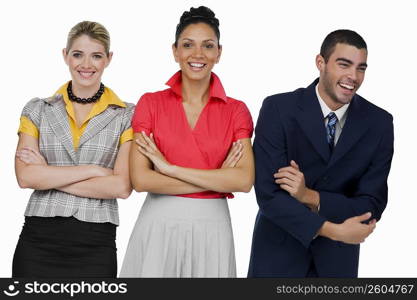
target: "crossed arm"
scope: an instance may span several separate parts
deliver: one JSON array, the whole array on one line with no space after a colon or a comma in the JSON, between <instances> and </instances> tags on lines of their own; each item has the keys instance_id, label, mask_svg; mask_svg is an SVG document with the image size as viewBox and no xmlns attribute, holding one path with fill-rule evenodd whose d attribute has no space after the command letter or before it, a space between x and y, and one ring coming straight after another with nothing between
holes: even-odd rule
<instances>
[{"instance_id":1,"label":"crossed arm","mask_svg":"<svg viewBox=\"0 0 417 300\"><path fill-rule=\"evenodd\" d=\"M285 230L307 247L317 234L335 240L353 244L361 243L373 231L386 203L386 180L392 155L392 126L386 130L386 134L381 141L379 150L367 171L359 181L357 197L348 197L339 193L329 193L321 191L315 191L305 186L304 176L297 164L292 160L288 166L284 129L279 119L280 114L270 101L264 101L258 120L254 149L256 156L256 178L255 189L261 213ZM361 223L370 219L369 224ZM320 212L316 212L320 204ZM271 120L277 121L271 125Z\"/></svg>"},{"instance_id":2,"label":"crossed arm","mask_svg":"<svg viewBox=\"0 0 417 300\"><path fill-rule=\"evenodd\" d=\"M106 168L94 165L66 166L49 166L39 151L39 145L37 139L25 133L20 133L15 160L15 170L18 183L21 188L30 188L38 190L42 190L55 189L82 197L105 199L121 198L126 199L130 194L132 189L130 185L128 159L131 142L126 142L121 145L115 163L114 169Z\"/></svg>"},{"instance_id":3,"label":"crossed arm","mask_svg":"<svg viewBox=\"0 0 417 300\"><path fill-rule=\"evenodd\" d=\"M313 211L318 212L320 206L320 215L324 216L327 220L319 230L318 234L334 239L338 239L350 243L356 243L361 242L375 229L376 221L380 219L387 202L387 182L393 151L393 126L391 120L386 129L380 141L376 152L366 171L361 177L358 182L355 195L348 197L340 193L322 191L318 191L308 188L305 184L304 175L295 161L291 161L289 166L280 169L274 175L276 183L293 197ZM372 216L372 220L367 224L360 223L369 220Z\"/></svg>"},{"instance_id":4,"label":"crossed arm","mask_svg":"<svg viewBox=\"0 0 417 300\"><path fill-rule=\"evenodd\" d=\"M132 143L131 153L130 151L131 178L133 187L137 192L144 191L165 194L184 194L200 192L209 190L219 192L249 192L253 184L254 176L254 161L250 139L246 138L238 141L233 145L221 168L208 170L188 168L181 167L170 164L161 153L154 142L152 134L148 136L144 133L135 133L135 138L136 144Z\"/></svg>"},{"instance_id":5,"label":"crossed arm","mask_svg":"<svg viewBox=\"0 0 417 300\"><path fill-rule=\"evenodd\" d=\"M342 241L346 243L357 244L363 242L368 235L375 229L376 223L376 219L374 218L367 224L360 223L370 219L372 215L369 211L359 216L348 217L342 224L333 223L329 221L325 221L318 231L318 234L332 239ZM311 209L312 211L317 213L319 211L320 201L320 193L305 186L304 174L300 170L298 164L292 160L289 166L279 169L277 173L274 174L275 182L280 185L280 188L286 191L294 198Z\"/></svg>"}]
</instances>

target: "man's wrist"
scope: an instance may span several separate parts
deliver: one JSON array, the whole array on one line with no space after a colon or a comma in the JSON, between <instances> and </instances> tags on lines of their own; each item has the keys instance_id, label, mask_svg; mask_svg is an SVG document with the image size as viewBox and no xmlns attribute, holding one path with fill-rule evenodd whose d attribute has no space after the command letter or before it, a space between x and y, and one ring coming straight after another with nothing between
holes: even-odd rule
<instances>
[{"instance_id":1,"label":"man's wrist","mask_svg":"<svg viewBox=\"0 0 417 300\"><path fill-rule=\"evenodd\" d=\"M307 188L303 196L299 201L311 208L312 210L317 212L320 204L320 196L318 192L314 190Z\"/></svg>"},{"instance_id":2,"label":"man's wrist","mask_svg":"<svg viewBox=\"0 0 417 300\"><path fill-rule=\"evenodd\" d=\"M325 221L320 229L319 228L318 234L321 236L326 237L335 241L338 241L339 239L340 225L338 224L327 221Z\"/></svg>"}]
</instances>

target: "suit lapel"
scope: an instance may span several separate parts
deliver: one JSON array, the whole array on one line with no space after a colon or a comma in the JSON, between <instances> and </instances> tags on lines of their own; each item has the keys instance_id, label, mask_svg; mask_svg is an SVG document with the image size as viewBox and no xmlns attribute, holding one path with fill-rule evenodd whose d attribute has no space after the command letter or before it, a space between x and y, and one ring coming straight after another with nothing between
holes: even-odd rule
<instances>
[{"instance_id":1,"label":"suit lapel","mask_svg":"<svg viewBox=\"0 0 417 300\"><path fill-rule=\"evenodd\" d=\"M65 103L61 95L58 94L48 101L49 105L46 106L45 111L49 124L56 136L60 141L63 145L72 159L76 163L77 161L76 156L73 144L73 141L69 124L67 111L66 110Z\"/></svg>"},{"instance_id":2,"label":"suit lapel","mask_svg":"<svg viewBox=\"0 0 417 300\"><path fill-rule=\"evenodd\" d=\"M110 106L98 115L90 119L85 130L82 135L79 144L79 148L86 142L96 135L98 133L106 126L116 117L118 113L116 109L112 109Z\"/></svg>"},{"instance_id":3,"label":"suit lapel","mask_svg":"<svg viewBox=\"0 0 417 300\"><path fill-rule=\"evenodd\" d=\"M318 82L318 79L310 85L305 91L301 97L297 99L300 112L296 117L299 125L315 149L326 163L329 161L330 155L330 151L329 146L326 139L326 130L324 124L324 119L315 91L315 86Z\"/></svg>"},{"instance_id":4,"label":"suit lapel","mask_svg":"<svg viewBox=\"0 0 417 300\"><path fill-rule=\"evenodd\" d=\"M347 113L347 119L340 136L338 141L333 151L333 154L329 163L328 168L334 164L344 156L359 140L366 132L369 128L369 124L366 115L365 107L362 104L362 99L356 95L352 100Z\"/></svg>"}]
</instances>

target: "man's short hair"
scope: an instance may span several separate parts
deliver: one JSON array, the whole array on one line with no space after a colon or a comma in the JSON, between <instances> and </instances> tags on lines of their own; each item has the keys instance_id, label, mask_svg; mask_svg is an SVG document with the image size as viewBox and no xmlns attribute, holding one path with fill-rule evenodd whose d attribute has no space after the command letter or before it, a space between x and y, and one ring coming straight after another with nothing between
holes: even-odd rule
<instances>
[{"instance_id":1,"label":"man's short hair","mask_svg":"<svg viewBox=\"0 0 417 300\"><path fill-rule=\"evenodd\" d=\"M354 46L359 49L367 49L367 45L363 38L359 34L354 31L345 29L339 29L328 34L321 45L320 54L324 59L327 64L329 58L333 52L335 47L339 43Z\"/></svg>"}]
</instances>

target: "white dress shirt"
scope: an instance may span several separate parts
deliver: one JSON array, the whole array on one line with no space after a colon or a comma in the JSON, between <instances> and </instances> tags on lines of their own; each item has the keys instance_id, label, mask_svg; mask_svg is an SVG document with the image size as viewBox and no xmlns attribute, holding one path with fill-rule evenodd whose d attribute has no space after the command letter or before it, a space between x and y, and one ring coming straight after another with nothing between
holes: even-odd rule
<instances>
[{"instance_id":1,"label":"white dress shirt","mask_svg":"<svg viewBox=\"0 0 417 300\"><path fill-rule=\"evenodd\" d=\"M325 126L327 126L328 120L328 118L326 118L330 112L334 112L336 114L338 121L335 126L336 126L334 145L336 145L338 140L340 136L346 120L347 116L347 111L350 104L350 103L344 105L335 111L331 110L320 96L318 89L318 85L316 85L315 89L318 100L322 111L325 124Z\"/></svg>"},{"instance_id":2,"label":"white dress shirt","mask_svg":"<svg viewBox=\"0 0 417 300\"><path fill-rule=\"evenodd\" d=\"M336 129L335 132L334 145L336 145L338 140L340 136L346 120L347 116L347 111L350 104L350 103L344 105L335 111L332 111L327 105L321 97L318 90L318 86L317 84L315 88L317 98L318 98L319 102L323 115L325 126L327 126L328 120L327 116L330 112L334 112L336 114L338 121L335 125ZM320 210L320 202L317 208L317 212L321 211ZM314 239L318 236L318 232L314 237L313 239Z\"/></svg>"}]
</instances>

